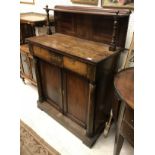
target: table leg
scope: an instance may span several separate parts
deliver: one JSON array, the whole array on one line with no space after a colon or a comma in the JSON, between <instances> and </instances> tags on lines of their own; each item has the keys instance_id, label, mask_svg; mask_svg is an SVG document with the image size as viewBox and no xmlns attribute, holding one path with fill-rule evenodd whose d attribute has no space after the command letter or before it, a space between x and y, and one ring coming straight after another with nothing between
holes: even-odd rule
<instances>
[{"instance_id":1,"label":"table leg","mask_svg":"<svg viewBox=\"0 0 155 155\"><path fill-rule=\"evenodd\" d=\"M124 141L124 139L122 135L118 134L118 136L115 137L114 154L113 155L119 155L120 154L120 150L121 150ZM117 134L117 133L116 133Z\"/></svg>"}]
</instances>

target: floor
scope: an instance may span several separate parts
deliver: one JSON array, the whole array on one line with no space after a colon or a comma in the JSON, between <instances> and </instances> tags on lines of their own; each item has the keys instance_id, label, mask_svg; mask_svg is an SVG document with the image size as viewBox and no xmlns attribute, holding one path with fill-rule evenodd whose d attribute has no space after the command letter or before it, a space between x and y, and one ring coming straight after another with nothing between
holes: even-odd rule
<instances>
[{"instance_id":1,"label":"floor","mask_svg":"<svg viewBox=\"0 0 155 155\"><path fill-rule=\"evenodd\" d=\"M20 83L21 95L22 102L21 100L20 114L20 118L35 131L50 145L63 155L113 155L114 140L115 134L115 128L113 124L111 128L107 138L104 138L103 134L101 135L95 144L91 149L84 145L80 139L79 139L66 129L49 116L44 112L37 108L37 104L36 103L38 98L37 89L33 86L28 83L25 85L21 79ZM132 155L135 153L134 152L133 148L129 145L127 141L125 141L122 149L120 155Z\"/></svg>"}]
</instances>

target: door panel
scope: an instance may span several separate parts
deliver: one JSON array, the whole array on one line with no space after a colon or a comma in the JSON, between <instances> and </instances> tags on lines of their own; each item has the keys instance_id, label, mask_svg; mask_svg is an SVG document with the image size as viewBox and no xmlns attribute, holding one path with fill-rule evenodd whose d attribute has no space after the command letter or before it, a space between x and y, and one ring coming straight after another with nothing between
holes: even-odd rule
<instances>
[{"instance_id":1,"label":"door panel","mask_svg":"<svg viewBox=\"0 0 155 155\"><path fill-rule=\"evenodd\" d=\"M88 96L88 90L89 86L88 81L78 75L68 71L66 73L66 99L67 111L67 115L73 119L78 123L84 127L86 127L86 118L87 114Z\"/></svg>"},{"instance_id":2,"label":"door panel","mask_svg":"<svg viewBox=\"0 0 155 155\"><path fill-rule=\"evenodd\" d=\"M62 87L61 80L61 69L53 65L46 63L48 62L40 61L41 75L42 81L41 79L42 83L42 84L44 95L46 99L50 103L58 109L60 109L61 105L62 105L62 95L61 91Z\"/></svg>"}]
</instances>

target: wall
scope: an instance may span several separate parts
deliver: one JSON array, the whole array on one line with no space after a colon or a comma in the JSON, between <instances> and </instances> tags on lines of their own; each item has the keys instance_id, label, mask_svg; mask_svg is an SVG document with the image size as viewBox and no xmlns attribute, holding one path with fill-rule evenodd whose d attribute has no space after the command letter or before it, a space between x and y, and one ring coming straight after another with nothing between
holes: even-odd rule
<instances>
[{"instance_id":1,"label":"wall","mask_svg":"<svg viewBox=\"0 0 155 155\"><path fill-rule=\"evenodd\" d=\"M21 4L20 5L20 12L36 12L45 13L44 9L43 9L47 4L49 7L50 8L54 8L55 5L71 5L86 6L93 6L91 5L84 5L73 3L72 4L71 0L35 0L35 5ZM101 6L101 0L98 1L98 6Z\"/></svg>"}]
</instances>

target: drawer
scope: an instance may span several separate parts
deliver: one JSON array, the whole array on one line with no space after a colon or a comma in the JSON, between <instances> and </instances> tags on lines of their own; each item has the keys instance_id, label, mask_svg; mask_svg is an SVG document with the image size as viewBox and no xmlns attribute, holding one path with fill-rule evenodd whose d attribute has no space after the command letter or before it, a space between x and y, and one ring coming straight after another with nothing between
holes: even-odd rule
<instances>
[{"instance_id":1,"label":"drawer","mask_svg":"<svg viewBox=\"0 0 155 155\"><path fill-rule=\"evenodd\" d=\"M66 57L64 55L63 59L64 65L65 68L70 70L83 76L91 80L95 80L95 67L92 65L90 65L86 63L76 60L72 58Z\"/></svg>"},{"instance_id":2,"label":"drawer","mask_svg":"<svg viewBox=\"0 0 155 155\"><path fill-rule=\"evenodd\" d=\"M33 49L34 55L50 63L54 64L58 66L62 66L62 56L58 54L53 52L37 46L33 46Z\"/></svg>"},{"instance_id":3,"label":"drawer","mask_svg":"<svg viewBox=\"0 0 155 155\"><path fill-rule=\"evenodd\" d=\"M70 58L64 56L63 60L64 64L64 67L70 70L85 76L87 75L87 64L84 63L71 58Z\"/></svg>"},{"instance_id":4,"label":"drawer","mask_svg":"<svg viewBox=\"0 0 155 155\"><path fill-rule=\"evenodd\" d=\"M124 116L123 120L128 123L133 127L134 127L134 113L133 109L132 109L128 107L126 107Z\"/></svg>"}]
</instances>

